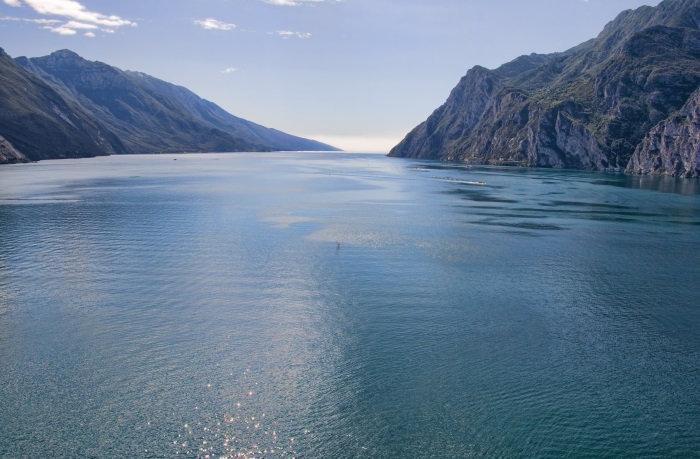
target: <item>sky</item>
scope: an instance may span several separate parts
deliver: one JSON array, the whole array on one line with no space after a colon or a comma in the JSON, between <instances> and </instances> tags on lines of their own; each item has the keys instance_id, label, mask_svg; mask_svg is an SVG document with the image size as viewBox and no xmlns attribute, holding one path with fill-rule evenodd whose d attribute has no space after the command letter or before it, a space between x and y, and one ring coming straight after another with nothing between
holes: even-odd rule
<instances>
[{"instance_id":1,"label":"sky","mask_svg":"<svg viewBox=\"0 0 700 459\"><path fill-rule=\"evenodd\" d=\"M559 52L595 37L621 11L645 5L656 6L660 0L118 0L0 0L0 46L11 56L39 57L60 49L70 49L88 60L101 61L124 70L140 71L187 88L237 116L292 134L325 142L345 150L385 153L445 101L451 90L471 66L479 65L493 69L523 54Z\"/></svg>"}]
</instances>

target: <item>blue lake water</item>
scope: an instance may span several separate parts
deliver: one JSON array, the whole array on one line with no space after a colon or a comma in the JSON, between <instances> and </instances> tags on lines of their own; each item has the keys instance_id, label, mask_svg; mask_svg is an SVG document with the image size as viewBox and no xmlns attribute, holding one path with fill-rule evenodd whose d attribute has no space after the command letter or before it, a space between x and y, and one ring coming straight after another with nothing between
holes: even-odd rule
<instances>
[{"instance_id":1,"label":"blue lake water","mask_svg":"<svg viewBox=\"0 0 700 459\"><path fill-rule=\"evenodd\" d=\"M344 153L247 154L130 156L44 162L0 167L0 458L140 458L562 458L700 458L700 181L567 171L480 167Z\"/></svg>"}]
</instances>

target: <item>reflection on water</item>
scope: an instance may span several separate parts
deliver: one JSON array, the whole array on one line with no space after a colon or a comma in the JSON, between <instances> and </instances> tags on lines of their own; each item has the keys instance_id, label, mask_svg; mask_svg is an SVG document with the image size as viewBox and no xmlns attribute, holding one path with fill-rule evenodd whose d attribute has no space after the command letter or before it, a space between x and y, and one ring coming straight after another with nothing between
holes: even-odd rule
<instances>
[{"instance_id":1,"label":"reflection on water","mask_svg":"<svg viewBox=\"0 0 700 459\"><path fill-rule=\"evenodd\" d=\"M0 457L399 457L693 457L700 445L700 293L694 286L699 278L700 200L696 181L568 171L470 166L349 154L276 153L263 154L131 156L45 162L0 169Z\"/></svg>"},{"instance_id":2,"label":"reflection on water","mask_svg":"<svg viewBox=\"0 0 700 459\"><path fill-rule=\"evenodd\" d=\"M693 196L700 194L700 181L696 180L691 180L669 177L633 175L621 174L612 179L608 179L596 180L594 183L602 185L607 185L628 188L634 188Z\"/></svg>"}]
</instances>

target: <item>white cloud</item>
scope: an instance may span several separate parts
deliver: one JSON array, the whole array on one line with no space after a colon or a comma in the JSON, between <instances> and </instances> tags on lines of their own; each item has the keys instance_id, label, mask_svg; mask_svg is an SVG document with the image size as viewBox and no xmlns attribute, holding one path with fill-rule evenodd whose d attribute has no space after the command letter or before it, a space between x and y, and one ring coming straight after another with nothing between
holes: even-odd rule
<instances>
[{"instance_id":1,"label":"white cloud","mask_svg":"<svg viewBox=\"0 0 700 459\"><path fill-rule=\"evenodd\" d=\"M39 24L54 24L59 23L62 21L51 19L26 19L26 21Z\"/></svg>"},{"instance_id":2,"label":"white cloud","mask_svg":"<svg viewBox=\"0 0 700 459\"><path fill-rule=\"evenodd\" d=\"M97 29L98 27L99 26L93 24L83 23L75 21L69 21L68 23L64 24L64 28L65 27L73 29Z\"/></svg>"},{"instance_id":3,"label":"white cloud","mask_svg":"<svg viewBox=\"0 0 700 459\"><path fill-rule=\"evenodd\" d=\"M96 35L92 32L88 32L83 35L89 38L94 38Z\"/></svg>"},{"instance_id":4,"label":"white cloud","mask_svg":"<svg viewBox=\"0 0 700 459\"><path fill-rule=\"evenodd\" d=\"M84 6L78 2L73 0L3 0L5 4L15 7L20 7L24 5L29 7L39 14L43 15L60 17L67 22L56 26L44 26L44 28L61 35L74 35L77 33L76 29L96 29L100 27L115 28L125 26L137 26L137 23L127 20L115 15L106 15L101 13L90 11ZM43 24L57 24L63 22L56 19L37 20L28 21Z\"/></svg>"},{"instance_id":5,"label":"white cloud","mask_svg":"<svg viewBox=\"0 0 700 459\"><path fill-rule=\"evenodd\" d=\"M283 6L292 6L309 5L309 6L321 3L339 3L343 0L261 0L264 2L272 5Z\"/></svg>"},{"instance_id":6,"label":"white cloud","mask_svg":"<svg viewBox=\"0 0 700 459\"><path fill-rule=\"evenodd\" d=\"M134 26L135 23L115 15L108 16L100 13L89 11L81 4L73 0L4 0L5 2L18 3L23 2L40 14L58 16L80 21L87 22L109 27L118 27L128 25Z\"/></svg>"},{"instance_id":7,"label":"white cloud","mask_svg":"<svg viewBox=\"0 0 700 459\"><path fill-rule=\"evenodd\" d=\"M274 5L287 6L296 6L300 4L299 2L291 0L262 0L266 3Z\"/></svg>"},{"instance_id":8,"label":"white cloud","mask_svg":"<svg viewBox=\"0 0 700 459\"><path fill-rule=\"evenodd\" d=\"M284 39L296 38L303 39L307 39L311 37L312 35L311 33L305 32L282 31L276 31L275 34L276 34Z\"/></svg>"},{"instance_id":9,"label":"white cloud","mask_svg":"<svg viewBox=\"0 0 700 459\"><path fill-rule=\"evenodd\" d=\"M63 35L68 36L77 34L76 30L68 28L64 26L60 26L56 27L45 26L43 28L51 31L60 35Z\"/></svg>"},{"instance_id":10,"label":"white cloud","mask_svg":"<svg viewBox=\"0 0 700 459\"><path fill-rule=\"evenodd\" d=\"M211 30L231 30L237 27L236 25L231 23L225 23L212 18L208 18L203 20L195 20L194 23L206 29Z\"/></svg>"},{"instance_id":11,"label":"white cloud","mask_svg":"<svg viewBox=\"0 0 700 459\"><path fill-rule=\"evenodd\" d=\"M237 69L233 67L227 67L227 68L221 71L221 73L228 74L233 73L237 71Z\"/></svg>"},{"instance_id":12,"label":"white cloud","mask_svg":"<svg viewBox=\"0 0 700 459\"><path fill-rule=\"evenodd\" d=\"M0 21L17 21L34 23L39 24L54 24L62 22L58 20L44 19L31 19L12 17L4 16L6 17L0 17Z\"/></svg>"}]
</instances>

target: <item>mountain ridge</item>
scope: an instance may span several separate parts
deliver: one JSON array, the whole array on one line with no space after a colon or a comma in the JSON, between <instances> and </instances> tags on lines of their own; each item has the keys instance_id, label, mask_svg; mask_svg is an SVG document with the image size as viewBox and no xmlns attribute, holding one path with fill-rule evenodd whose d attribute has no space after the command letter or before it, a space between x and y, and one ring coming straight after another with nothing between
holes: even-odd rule
<instances>
[{"instance_id":1,"label":"mountain ridge","mask_svg":"<svg viewBox=\"0 0 700 459\"><path fill-rule=\"evenodd\" d=\"M520 57L493 70L477 66L469 70L452 91L446 102L415 128L390 152L389 156L426 158L477 163L620 171L699 177L700 173L696 163L686 161L682 167L662 168L639 168L638 148L657 125L676 115L700 85L700 0L665 0L656 7L645 6L623 12L607 25L598 36L566 51L545 55L533 54ZM669 151L660 149L658 155L671 155ZM671 145L671 142L651 143L658 146ZM680 155L687 160L693 155Z\"/></svg>"},{"instance_id":2,"label":"mountain ridge","mask_svg":"<svg viewBox=\"0 0 700 459\"><path fill-rule=\"evenodd\" d=\"M20 152L25 160L35 161L43 159L106 155L121 152L118 139L111 135L106 127L92 117L77 101L66 98L49 83L37 76L27 71L2 50L0 54L0 133L15 150Z\"/></svg>"},{"instance_id":3,"label":"mountain ridge","mask_svg":"<svg viewBox=\"0 0 700 459\"><path fill-rule=\"evenodd\" d=\"M34 58L20 57L13 59L2 50L0 54L0 81L4 83L0 93L0 135L28 160L133 153L163 153L227 151L338 150L332 146L288 134L232 115L214 103L201 98L187 88L169 83L141 72L125 71L98 61L89 61L69 50L59 50L47 56Z\"/></svg>"}]
</instances>

